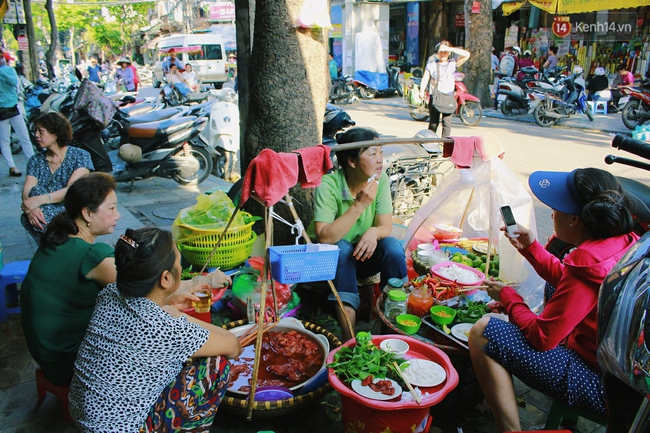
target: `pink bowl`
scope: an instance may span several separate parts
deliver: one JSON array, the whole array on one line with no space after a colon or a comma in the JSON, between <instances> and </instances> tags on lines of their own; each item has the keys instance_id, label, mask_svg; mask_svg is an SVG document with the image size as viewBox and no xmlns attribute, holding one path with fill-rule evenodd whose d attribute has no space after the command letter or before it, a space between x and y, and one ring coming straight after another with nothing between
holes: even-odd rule
<instances>
[{"instance_id":1,"label":"pink bowl","mask_svg":"<svg viewBox=\"0 0 650 433\"><path fill-rule=\"evenodd\" d=\"M453 262L443 262L432 266L431 271L430 269L431 274L445 281L455 282L457 284L464 286L469 286L480 285L485 279L485 275L479 270L466 265L461 263ZM463 269L473 272L477 276L478 280L469 282L468 281L450 280L449 278L442 275L438 272L440 268L448 267L452 265L455 265Z\"/></svg>"}]
</instances>

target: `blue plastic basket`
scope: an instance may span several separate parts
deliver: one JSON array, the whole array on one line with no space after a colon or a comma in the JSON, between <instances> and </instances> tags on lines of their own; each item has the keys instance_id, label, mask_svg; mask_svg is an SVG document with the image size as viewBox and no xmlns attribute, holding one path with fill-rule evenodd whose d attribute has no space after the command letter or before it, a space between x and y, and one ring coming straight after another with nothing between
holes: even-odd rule
<instances>
[{"instance_id":1,"label":"blue plastic basket","mask_svg":"<svg viewBox=\"0 0 650 433\"><path fill-rule=\"evenodd\" d=\"M274 280L284 284L289 284L331 280L335 278L338 260L339 249L313 252L306 252L306 245L293 245L289 246L283 246L269 247L269 254L270 258L272 275Z\"/></svg>"}]
</instances>

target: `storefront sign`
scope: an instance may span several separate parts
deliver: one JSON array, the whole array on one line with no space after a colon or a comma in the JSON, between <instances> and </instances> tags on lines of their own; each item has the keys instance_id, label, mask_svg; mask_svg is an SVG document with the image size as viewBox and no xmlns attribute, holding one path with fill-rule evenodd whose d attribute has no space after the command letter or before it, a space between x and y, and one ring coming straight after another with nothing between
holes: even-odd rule
<instances>
[{"instance_id":1,"label":"storefront sign","mask_svg":"<svg viewBox=\"0 0 650 433\"><path fill-rule=\"evenodd\" d=\"M461 28L465 27L465 18L464 13L459 13L455 14L455 27L459 27Z\"/></svg>"},{"instance_id":2,"label":"storefront sign","mask_svg":"<svg viewBox=\"0 0 650 433\"><path fill-rule=\"evenodd\" d=\"M607 0L529 0L530 4L550 13L560 15L574 14L586 12L590 12L615 9L620 9L633 8L650 5L650 0L619 0L615 1Z\"/></svg>"},{"instance_id":3,"label":"storefront sign","mask_svg":"<svg viewBox=\"0 0 650 433\"><path fill-rule=\"evenodd\" d=\"M564 37L570 34L571 30L571 24L569 16L555 16L554 21L552 26L552 30L555 35L559 37Z\"/></svg>"},{"instance_id":4,"label":"storefront sign","mask_svg":"<svg viewBox=\"0 0 650 433\"><path fill-rule=\"evenodd\" d=\"M406 5L407 25L406 49L405 52L406 62L413 65L419 64L419 24L420 20L419 7L419 3L415 2L411 2Z\"/></svg>"},{"instance_id":5,"label":"storefront sign","mask_svg":"<svg viewBox=\"0 0 650 433\"><path fill-rule=\"evenodd\" d=\"M28 51L28 41L26 36L18 36L17 39L18 44L20 52L21 51Z\"/></svg>"},{"instance_id":6,"label":"storefront sign","mask_svg":"<svg viewBox=\"0 0 650 433\"><path fill-rule=\"evenodd\" d=\"M210 6L210 20L215 21L235 20L235 5L231 3L218 3Z\"/></svg>"}]
</instances>

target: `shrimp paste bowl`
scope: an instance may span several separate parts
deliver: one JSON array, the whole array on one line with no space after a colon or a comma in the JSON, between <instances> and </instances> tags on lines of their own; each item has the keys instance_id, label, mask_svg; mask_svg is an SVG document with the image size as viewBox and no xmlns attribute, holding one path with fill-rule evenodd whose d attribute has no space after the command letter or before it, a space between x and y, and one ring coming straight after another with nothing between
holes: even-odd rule
<instances>
[{"instance_id":1,"label":"shrimp paste bowl","mask_svg":"<svg viewBox=\"0 0 650 433\"><path fill-rule=\"evenodd\" d=\"M258 418L269 418L290 413L308 406L319 401L322 396L331 391L332 387L327 381L326 359L332 348L340 347L341 343L336 336L320 326L293 318L283 318L269 332L283 332L296 331L309 337L322 349L323 357L320 368L316 374L302 382L288 388L292 393L294 397L270 401L261 401L255 400L253 404L253 417ZM248 393L229 388L227 393L222 402L221 407L228 412L243 416L247 416L248 398ZM234 335L239 337L244 334L254 326L245 320L225 324L223 328L230 330ZM254 348L249 356L254 358ZM237 384L237 388L241 385Z\"/></svg>"}]
</instances>

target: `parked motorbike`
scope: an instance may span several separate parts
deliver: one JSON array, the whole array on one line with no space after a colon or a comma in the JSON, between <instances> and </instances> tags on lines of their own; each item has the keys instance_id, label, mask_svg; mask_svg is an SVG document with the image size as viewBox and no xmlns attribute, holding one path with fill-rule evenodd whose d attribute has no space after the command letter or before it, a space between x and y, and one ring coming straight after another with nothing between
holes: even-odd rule
<instances>
[{"instance_id":1,"label":"parked motorbike","mask_svg":"<svg viewBox=\"0 0 650 433\"><path fill-rule=\"evenodd\" d=\"M349 75L345 75L342 77L332 79L332 82L330 90L330 101L335 104L338 103L345 103L350 104L358 102L358 98L356 95L356 89L352 83L354 82L353 78Z\"/></svg>"},{"instance_id":2,"label":"parked motorbike","mask_svg":"<svg viewBox=\"0 0 650 433\"><path fill-rule=\"evenodd\" d=\"M648 278L650 263L650 232L647 232L617 264L604 281L599 294L598 312L598 360L608 401L608 433L640 433L650 431L650 282ZM642 141L616 134L611 146L633 153L646 159L650 159L650 145ZM620 163L650 171L650 164L636 160L608 155L606 159L607 164ZM629 193L645 204L645 211L650 201L650 188L639 183L643 189ZM637 221L645 216L636 213Z\"/></svg>"},{"instance_id":3,"label":"parked motorbike","mask_svg":"<svg viewBox=\"0 0 650 433\"><path fill-rule=\"evenodd\" d=\"M629 98L622 110L622 120L626 127L632 130L637 126L643 125L646 121L650 120L650 79L646 78L643 78L641 87L631 87L625 86L620 89L621 93Z\"/></svg>"},{"instance_id":4,"label":"parked motorbike","mask_svg":"<svg viewBox=\"0 0 650 433\"><path fill-rule=\"evenodd\" d=\"M207 100L209 93L207 92L198 92L194 93L190 92L184 95L174 86L172 84L165 82L160 93L161 102L167 107L171 107L195 103L200 103Z\"/></svg>"},{"instance_id":5,"label":"parked motorbike","mask_svg":"<svg viewBox=\"0 0 650 433\"><path fill-rule=\"evenodd\" d=\"M208 146L214 150L216 155L214 160L212 174L216 176L230 181L237 180L236 170L237 156L240 145L240 137L239 110L236 101L237 96L233 89L229 88L224 88L220 89L211 89L209 93L216 98L209 111L209 122L207 126L200 134L200 139Z\"/></svg>"},{"instance_id":6,"label":"parked motorbike","mask_svg":"<svg viewBox=\"0 0 650 433\"><path fill-rule=\"evenodd\" d=\"M558 81L563 85L561 93L541 89L532 93L537 100L534 102L536 105L533 115L537 124L542 127L549 127L553 125L560 119L569 117L578 112L585 113L589 120L593 121L594 117L590 107L586 102L585 87L585 81L583 75L583 71L581 67L576 67L573 74L562 78Z\"/></svg>"},{"instance_id":7,"label":"parked motorbike","mask_svg":"<svg viewBox=\"0 0 650 433\"><path fill-rule=\"evenodd\" d=\"M542 75L535 67L525 67L520 70L524 75L522 79L518 80L514 77L502 77L499 82L497 98L502 113L507 116L515 114L522 114L531 113L535 105L530 102L535 100L530 93L534 89L542 89L546 91L560 91L563 85L558 83L561 72L566 68L560 67L545 71Z\"/></svg>"},{"instance_id":8,"label":"parked motorbike","mask_svg":"<svg viewBox=\"0 0 650 433\"><path fill-rule=\"evenodd\" d=\"M363 71L356 71L354 78L354 84L357 88L359 95L362 99L372 99L376 96L392 96L396 92L401 96L403 96L403 92L398 82L398 79L400 70L396 67L387 67L388 79L386 86L382 88L377 84L375 84L371 78L362 73Z\"/></svg>"},{"instance_id":9,"label":"parked motorbike","mask_svg":"<svg viewBox=\"0 0 650 433\"><path fill-rule=\"evenodd\" d=\"M337 143L336 135L349 127L356 125L356 122L352 120L348 113L342 109L332 104L327 104L325 114L323 121L323 129L322 144L330 146L336 145Z\"/></svg>"},{"instance_id":10,"label":"parked motorbike","mask_svg":"<svg viewBox=\"0 0 650 433\"><path fill-rule=\"evenodd\" d=\"M464 78L464 74L458 72L454 74L455 82L455 88L454 95L456 100L457 106L455 113L460 119L463 124L467 126L477 126L482 118L482 107L479 99L475 96L468 93L466 87L462 81ZM419 121L429 121L428 95L424 100L419 97L419 87L421 84L421 79L413 78L414 83L410 95L410 104L412 109L410 114L413 119Z\"/></svg>"}]
</instances>

